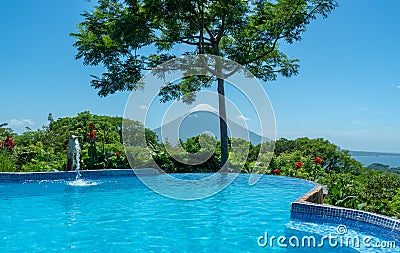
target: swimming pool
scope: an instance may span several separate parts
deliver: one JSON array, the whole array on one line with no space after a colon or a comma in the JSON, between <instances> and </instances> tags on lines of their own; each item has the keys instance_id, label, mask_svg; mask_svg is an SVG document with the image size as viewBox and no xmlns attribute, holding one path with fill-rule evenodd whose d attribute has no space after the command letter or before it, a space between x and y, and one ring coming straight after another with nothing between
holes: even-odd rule
<instances>
[{"instance_id":1,"label":"swimming pool","mask_svg":"<svg viewBox=\"0 0 400 253\"><path fill-rule=\"evenodd\" d=\"M290 203L314 187L312 183L296 179L273 176L265 176L254 186L248 186L248 175L240 174L232 184L217 194L205 199L192 201L176 200L164 197L151 191L135 177L106 177L92 180L90 186L74 186L67 180L16 182L0 183L0 240L0 252L44 252L53 251L76 252L248 252L285 252L289 249L276 246L259 247L259 239L266 234L278 236L290 234L294 231L298 231L290 220ZM200 175L184 174L177 177L194 178ZM167 175L157 175L154 180L158 180ZM308 253L310 249L295 249Z\"/></svg>"}]
</instances>

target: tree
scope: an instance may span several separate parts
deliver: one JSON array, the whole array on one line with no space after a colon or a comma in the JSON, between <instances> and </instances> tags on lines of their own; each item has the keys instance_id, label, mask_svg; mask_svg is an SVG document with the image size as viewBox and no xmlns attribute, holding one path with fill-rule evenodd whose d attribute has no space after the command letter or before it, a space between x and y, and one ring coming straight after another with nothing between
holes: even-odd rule
<instances>
[{"instance_id":1,"label":"tree","mask_svg":"<svg viewBox=\"0 0 400 253\"><path fill-rule=\"evenodd\" d=\"M106 70L101 77L93 76L92 86L97 89L100 96L106 96L117 91L134 91L140 87L139 81L143 72L171 59L177 57L174 53L177 45L184 45L188 54L209 54L226 57L244 66L257 78L267 81L276 80L278 73L286 78L298 73L298 60L289 58L279 50L280 42L290 44L301 39L301 34L305 31L308 24L319 15L326 17L337 5L335 0L217 0L99 0L93 11L82 14L85 20L78 25L79 32L70 34L77 39L74 45L78 51L76 59L82 58L85 65L103 65ZM189 78L178 84L172 84L160 92L164 101L195 93L205 87L209 87L211 80ZM223 165L228 158L228 141L226 120L224 80L217 77L219 100L221 144L221 162Z\"/></svg>"}]
</instances>

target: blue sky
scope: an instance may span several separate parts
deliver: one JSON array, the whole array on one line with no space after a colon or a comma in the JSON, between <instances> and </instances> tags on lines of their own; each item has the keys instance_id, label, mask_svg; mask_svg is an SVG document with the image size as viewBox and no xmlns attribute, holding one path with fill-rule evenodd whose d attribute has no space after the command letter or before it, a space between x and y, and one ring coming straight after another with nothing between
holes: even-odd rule
<instances>
[{"instance_id":1,"label":"blue sky","mask_svg":"<svg viewBox=\"0 0 400 253\"><path fill-rule=\"evenodd\" d=\"M288 55L300 59L300 75L288 79L280 78L275 82L264 84L275 112L277 128L277 137L295 138L305 136L326 138L343 148L355 150L400 152L400 119L398 111L400 107L400 49L399 17L400 2L396 0L356 0L346 1L342 0L339 7L326 19L319 18L313 22L303 36L303 40L282 48ZM1 96L0 123L8 122L10 127L20 132L27 126L36 129L47 123L47 115L52 112L55 118L75 115L79 112L86 110L101 115L122 116L129 93L118 93L105 98L98 98L96 90L90 87L90 74L99 74L100 68L83 66L82 62L74 59L76 51L69 33L76 31L76 24L82 20L81 13L90 9L93 2L82 0L49 0L27 1L0 1L0 29L1 33L0 48L0 92Z\"/></svg>"}]
</instances>

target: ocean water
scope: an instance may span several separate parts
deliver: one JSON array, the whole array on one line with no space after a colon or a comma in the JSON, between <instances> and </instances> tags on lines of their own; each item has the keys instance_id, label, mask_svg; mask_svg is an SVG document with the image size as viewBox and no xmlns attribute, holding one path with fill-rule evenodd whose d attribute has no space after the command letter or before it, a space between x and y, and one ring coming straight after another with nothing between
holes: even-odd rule
<instances>
[{"instance_id":1,"label":"ocean water","mask_svg":"<svg viewBox=\"0 0 400 253\"><path fill-rule=\"evenodd\" d=\"M351 156L355 159L360 162L365 166L367 166L373 163L378 163L386 165L388 165L391 167L400 167L400 156L396 156L378 155L374 155L372 156Z\"/></svg>"}]
</instances>

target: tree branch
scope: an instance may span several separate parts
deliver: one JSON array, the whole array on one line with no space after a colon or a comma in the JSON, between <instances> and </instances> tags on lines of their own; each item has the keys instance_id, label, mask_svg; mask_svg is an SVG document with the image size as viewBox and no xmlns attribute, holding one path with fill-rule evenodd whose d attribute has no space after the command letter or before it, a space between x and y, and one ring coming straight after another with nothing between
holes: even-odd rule
<instances>
[{"instance_id":1,"label":"tree branch","mask_svg":"<svg viewBox=\"0 0 400 253\"><path fill-rule=\"evenodd\" d=\"M265 52L261 54L250 60L246 61L240 64L242 64L243 65L252 63L265 57L269 54L273 52L275 49L277 45L278 40L283 37L276 37L271 48Z\"/></svg>"},{"instance_id":2,"label":"tree branch","mask_svg":"<svg viewBox=\"0 0 400 253\"><path fill-rule=\"evenodd\" d=\"M215 41L216 38L215 37L214 33L207 27L205 27L206 30L210 37L211 41Z\"/></svg>"},{"instance_id":3,"label":"tree branch","mask_svg":"<svg viewBox=\"0 0 400 253\"><path fill-rule=\"evenodd\" d=\"M198 42L194 42L186 40L184 39L186 38L182 38L177 40L159 39L154 39L153 42L168 43L175 43L179 42L184 43L190 45L198 45ZM203 44L210 46L211 46L211 43L206 42ZM193 38L189 38L187 39L191 39Z\"/></svg>"},{"instance_id":4,"label":"tree branch","mask_svg":"<svg viewBox=\"0 0 400 253\"><path fill-rule=\"evenodd\" d=\"M247 64L252 63L265 57L269 54L273 52L275 49L280 38L281 39L285 37L281 35L285 29L285 28L289 23L289 22L295 13L298 9L300 5L300 1L298 5L296 5L296 6L289 16L289 17L286 21L282 26L278 35L275 39L271 48L268 50L259 55L254 58L243 63L241 64ZM316 11L315 10L317 7L312 10L312 11ZM309 15L311 15L310 13ZM270 37L272 37L271 35Z\"/></svg>"},{"instance_id":5,"label":"tree branch","mask_svg":"<svg viewBox=\"0 0 400 253\"><path fill-rule=\"evenodd\" d=\"M216 38L215 38L217 43L219 43L222 37L225 30L225 17L222 17L221 22L221 27L216 36Z\"/></svg>"}]
</instances>

